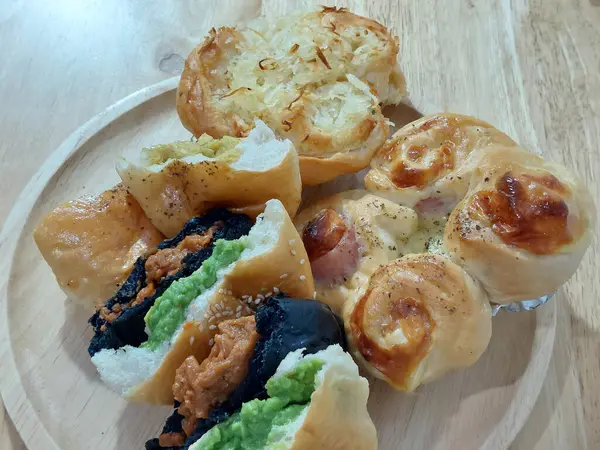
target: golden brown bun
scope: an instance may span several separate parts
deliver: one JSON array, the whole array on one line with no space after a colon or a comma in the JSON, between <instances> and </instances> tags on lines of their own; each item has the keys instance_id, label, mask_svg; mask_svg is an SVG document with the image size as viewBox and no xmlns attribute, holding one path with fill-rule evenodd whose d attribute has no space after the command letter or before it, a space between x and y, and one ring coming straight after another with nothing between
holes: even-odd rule
<instances>
[{"instance_id":1,"label":"golden brown bun","mask_svg":"<svg viewBox=\"0 0 600 450\"><path fill-rule=\"evenodd\" d=\"M434 380L451 370L473 364L487 348L491 335L491 309L484 290L460 267L441 255L410 255L381 266L357 295L346 303L344 316L349 346L354 357L373 375L386 381L394 388L405 391L411 391L421 384Z\"/></svg>"},{"instance_id":2,"label":"golden brown bun","mask_svg":"<svg viewBox=\"0 0 600 450\"><path fill-rule=\"evenodd\" d=\"M236 160L232 161L219 155L211 158L200 155L171 158L160 164L152 164L142 159L154 149L146 149L138 162L123 161L118 165L117 170L124 184L138 201L154 225L167 237L175 236L188 220L203 213L215 206L230 207L240 212L256 216L257 211L261 212L267 200L275 198L281 201L290 215L294 216L301 200L301 183L297 155L290 141L279 141L268 127L260 121L247 138L241 140L234 148ZM184 143L188 147L194 144ZM160 146L164 151L166 146Z\"/></svg>"},{"instance_id":3,"label":"golden brown bun","mask_svg":"<svg viewBox=\"0 0 600 450\"><path fill-rule=\"evenodd\" d=\"M367 282L370 276L380 264L386 263L400 256L404 244L417 227L417 215L413 210L376 196L362 190L352 190L328 197L311 204L298 213L294 221L301 238L306 227L322 210L333 209L343 218L348 227L353 227L359 247L355 269L342 278L332 283L325 277L315 277L316 298L330 305L334 311L341 313L345 300ZM311 263L314 271L319 268L319 263L313 259ZM347 253L343 253L336 260L346 257Z\"/></svg>"},{"instance_id":4,"label":"golden brown bun","mask_svg":"<svg viewBox=\"0 0 600 450\"><path fill-rule=\"evenodd\" d=\"M517 147L496 147L486 152L474 174L468 194L452 213L446 227L444 242L454 261L463 266L472 275L481 281L494 303L507 303L536 298L553 292L569 279L576 270L590 241L595 215L594 207L589 194L581 182L562 166L544 160Z\"/></svg>"},{"instance_id":5,"label":"golden brown bun","mask_svg":"<svg viewBox=\"0 0 600 450\"><path fill-rule=\"evenodd\" d=\"M242 27L212 29L206 39L188 56L178 89L177 108L182 124L196 136L206 133L215 137L248 135L255 117L264 121L278 136L290 138L300 157L303 184L317 184L366 167L375 151L383 145L388 131L387 121L382 114L379 104L397 104L404 95L404 79L397 64L398 42L385 27L371 20L353 14L344 9L324 8L315 12L291 14L271 21L261 19Z\"/></svg>"},{"instance_id":6,"label":"golden brown bun","mask_svg":"<svg viewBox=\"0 0 600 450\"><path fill-rule=\"evenodd\" d=\"M217 331L217 325L222 321L248 314L267 297L278 292L283 292L294 298L312 298L314 291L313 279L302 242L283 206L278 200L269 200L265 211L257 220L246 241L247 245L239 260L220 273L216 284L193 301L186 313L187 321L167 347L156 352L143 348L125 347L123 351L102 350L91 359L97 367L103 380L130 400L142 402L171 404L173 400L172 388L176 370L188 356L193 355L200 362L210 353L211 341ZM139 361L145 359L147 366L143 374L139 373L138 364L132 364L132 360Z\"/></svg>"},{"instance_id":7,"label":"golden brown bun","mask_svg":"<svg viewBox=\"0 0 600 450\"><path fill-rule=\"evenodd\" d=\"M42 255L53 271L59 285L69 297L91 309L100 306L117 291L120 285L125 281L137 259L145 255L164 239L161 233L149 222L140 206L121 184L96 196L87 196L62 204L46 215L38 225L34 232L34 238Z\"/></svg>"},{"instance_id":8,"label":"golden brown bun","mask_svg":"<svg viewBox=\"0 0 600 450\"><path fill-rule=\"evenodd\" d=\"M405 126L394 134L378 152L371 163L371 169L365 177L365 185L366 189L404 205L419 208L419 201L437 199L448 213L466 193L472 171L476 166L476 158L478 153L495 144L511 146L516 144L506 135L487 123L473 117L451 113L441 113L427 116Z\"/></svg>"}]
</instances>

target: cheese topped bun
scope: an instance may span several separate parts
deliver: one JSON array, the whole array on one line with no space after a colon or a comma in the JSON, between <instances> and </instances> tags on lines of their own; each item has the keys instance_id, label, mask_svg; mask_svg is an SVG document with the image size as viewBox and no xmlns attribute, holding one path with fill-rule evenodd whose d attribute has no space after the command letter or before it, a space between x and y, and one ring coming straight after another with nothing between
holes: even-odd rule
<instances>
[{"instance_id":1,"label":"cheese topped bun","mask_svg":"<svg viewBox=\"0 0 600 450\"><path fill-rule=\"evenodd\" d=\"M469 192L452 213L446 227L444 242L453 259L483 283L494 303L507 303L535 298L553 292L569 279L576 270L591 239L595 210L589 193L578 179L560 165L548 162L517 147L496 147L486 152L474 174Z\"/></svg>"},{"instance_id":2,"label":"cheese topped bun","mask_svg":"<svg viewBox=\"0 0 600 450\"><path fill-rule=\"evenodd\" d=\"M408 239L418 228L417 214L411 209L360 190L353 190L334 195L316 202L300 212L294 222L306 248L315 280L316 297L328 304L337 312L341 312L344 303L351 294L367 282L370 276L380 264L386 263L400 256Z\"/></svg>"},{"instance_id":3,"label":"cheese topped bun","mask_svg":"<svg viewBox=\"0 0 600 450\"><path fill-rule=\"evenodd\" d=\"M183 125L197 136L206 133L214 137L231 136L246 136L253 127L255 117L260 118L281 137L290 138L299 154L303 184L319 184L345 173L355 172L367 166L374 152L384 144L388 130L387 122L381 112L380 104L397 104L404 94L404 80L397 63L398 41L386 28L374 21L353 14L344 9L325 7L318 11L291 14L270 21L263 18L244 26L212 29L206 39L188 56L177 93L177 109Z\"/></svg>"},{"instance_id":4,"label":"cheese topped bun","mask_svg":"<svg viewBox=\"0 0 600 450\"><path fill-rule=\"evenodd\" d=\"M475 167L479 153L493 144L516 145L509 137L487 123L473 117L450 113L442 113L424 117L398 130L373 159L370 170L364 179L366 189L404 205L427 212L433 209L443 212L449 212L464 196L469 185L470 176Z\"/></svg>"},{"instance_id":5,"label":"cheese topped bun","mask_svg":"<svg viewBox=\"0 0 600 450\"><path fill-rule=\"evenodd\" d=\"M122 160L117 166L117 170L125 186L138 201L153 224L167 237L175 236L188 220L216 206L233 208L240 212L256 215L264 209L265 201L274 198L280 200L292 218L295 214L301 200L301 183L297 155L290 140L278 140L270 129L260 121L256 121L255 127L245 139L227 137L217 140L207 135L201 136L197 142L177 142L144 149L136 161Z\"/></svg>"},{"instance_id":6,"label":"cheese topped bun","mask_svg":"<svg viewBox=\"0 0 600 450\"><path fill-rule=\"evenodd\" d=\"M406 256L380 267L356 296L346 304L344 315L349 345L354 356L372 374L387 381L397 390L412 391L420 384L432 381L450 370L471 365L478 359L487 347L491 336L491 309L484 291L463 269L442 256L421 254Z\"/></svg>"},{"instance_id":7,"label":"cheese topped bun","mask_svg":"<svg viewBox=\"0 0 600 450\"><path fill-rule=\"evenodd\" d=\"M162 234L149 222L141 207L121 184L96 196L88 195L76 200L67 202L57 207L43 218L34 231L34 238L42 255L53 271L59 285L70 298L92 310L102 305L106 299L114 294L125 281L139 258L149 254L163 238Z\"/></svg>"}]
</instances>

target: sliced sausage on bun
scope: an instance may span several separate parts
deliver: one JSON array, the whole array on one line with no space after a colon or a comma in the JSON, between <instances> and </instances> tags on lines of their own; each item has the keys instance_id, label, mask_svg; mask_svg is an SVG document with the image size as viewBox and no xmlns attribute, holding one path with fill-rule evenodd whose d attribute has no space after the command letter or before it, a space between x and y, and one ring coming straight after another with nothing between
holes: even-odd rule
<instances>
[{"instance_id":1,"label":"sliced sausage on bun","mask_svg":"<svg viewBox=\"0 0 600 450\"><path fill-rule=\"evenodd\" d=\"M310 204L297 215L294 222L306 248L315 280L316 297L330 305L334 310L341 313L345 301L358 289L367 282L369 277L380 264L386 263L400 256L404 246L412 234L417 230L418 222L417 214L411 209L361 190L352 190L333 195Z\"/></svg>"}]
</instances>

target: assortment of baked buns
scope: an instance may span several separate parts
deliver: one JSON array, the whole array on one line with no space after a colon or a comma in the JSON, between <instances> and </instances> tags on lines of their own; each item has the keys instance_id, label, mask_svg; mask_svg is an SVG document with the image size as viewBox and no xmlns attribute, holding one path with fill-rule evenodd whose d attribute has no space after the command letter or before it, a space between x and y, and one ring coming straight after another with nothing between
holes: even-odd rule
<instances>
[{"instance_id":1,"label":"assortment of baked buns","mask_svg":"<svg viewBox=\"0 0 600 450\"><path fill-rule=\"evenodd\" d=\"M411 391L453 370L473 365L486 350L492 333L492 307L552 294L575 273L591 240L596 212L588 190L569 170L529 152L493 126L473 117L450 113L433 114L406 125L388 139L389 122L382 113L382 106L399 103L406 94L398 62L399 40L380 24L338 8L324 7L318 11L297 13L273 20L260 19L243 26L217 28L188 56L177 92L176 106L182 123L198 139L145 148L137 159L117 163L122 183L96 197L87 196L57 207L40 222L33 236L65 293L96 310L89 321L95 331L88 350L104 382L129 400L176 405L159 438L147 442L147 449L210 448L376 449L376 431L366 409L368 385L350 356L368 373L401 391ZM303 189L369 167L361 187L307 202L299 210Z\"/></svg>"},{"instance_id":2,"label":"assortment of baked buns","mask_svg":"<svg viewBox=\"0 0 600 450\"><path fill-rule=\"evenodd\" d=\"M197 137L205 133L218 138L225 136L244 137L253 129L255 117L263 120L277 135L291 140L298 152L303 183L307 185L319 184L346 173L352 173L367 167L373 155L384 143L388 134L388 122L381 112L381 105L398 104L405 94L404 79L397 62L399 47L397 38L377 22L355 15L344 9L323 7L320 11L291 14L271 21L260 19L243 26L225 27L211 30L208 36L187 58L177 94L177 109L183 125Z\"/></svg>"}]
</instances>

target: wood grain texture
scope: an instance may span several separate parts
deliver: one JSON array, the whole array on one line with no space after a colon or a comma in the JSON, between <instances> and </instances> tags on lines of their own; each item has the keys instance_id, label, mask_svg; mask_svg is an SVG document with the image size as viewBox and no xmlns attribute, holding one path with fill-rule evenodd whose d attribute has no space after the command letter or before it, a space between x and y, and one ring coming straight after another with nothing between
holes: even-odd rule
<instances>
[{"instance_id":1,"label":"wood grain texture","mask_svg":"<svg viewBox=\"0 0 600 450\"><path fill-rule=\"evenodd\" d=\"M402 39L402 58L413 105L424 114L444 109L476 115L500 127L524 145L573 168L584 179L597 200L600 193L600 149L600 4L594 0L451 0L447 2L392 0L344 2L355 12L367 14L394 28ZM183 1L179 2L98 0L85 1L5 0L0 8L0 53L3 62L0 72L0 170L0 216L3 221L24 186L43 161L70 133L89 118L132 91L175 74L189 50L212 25L228 24L257 14L260 8L271 13L283 13L302 3L283 0L255 1ZM558 331L549 373L529 420L511 447L516 450L535 449L600 449L600 312L599 251L597 238L578 272L564 290L563 301L558 306ZM23 448L12 426L0 415L0 449Z\"/></svg>"}]
</instances>

